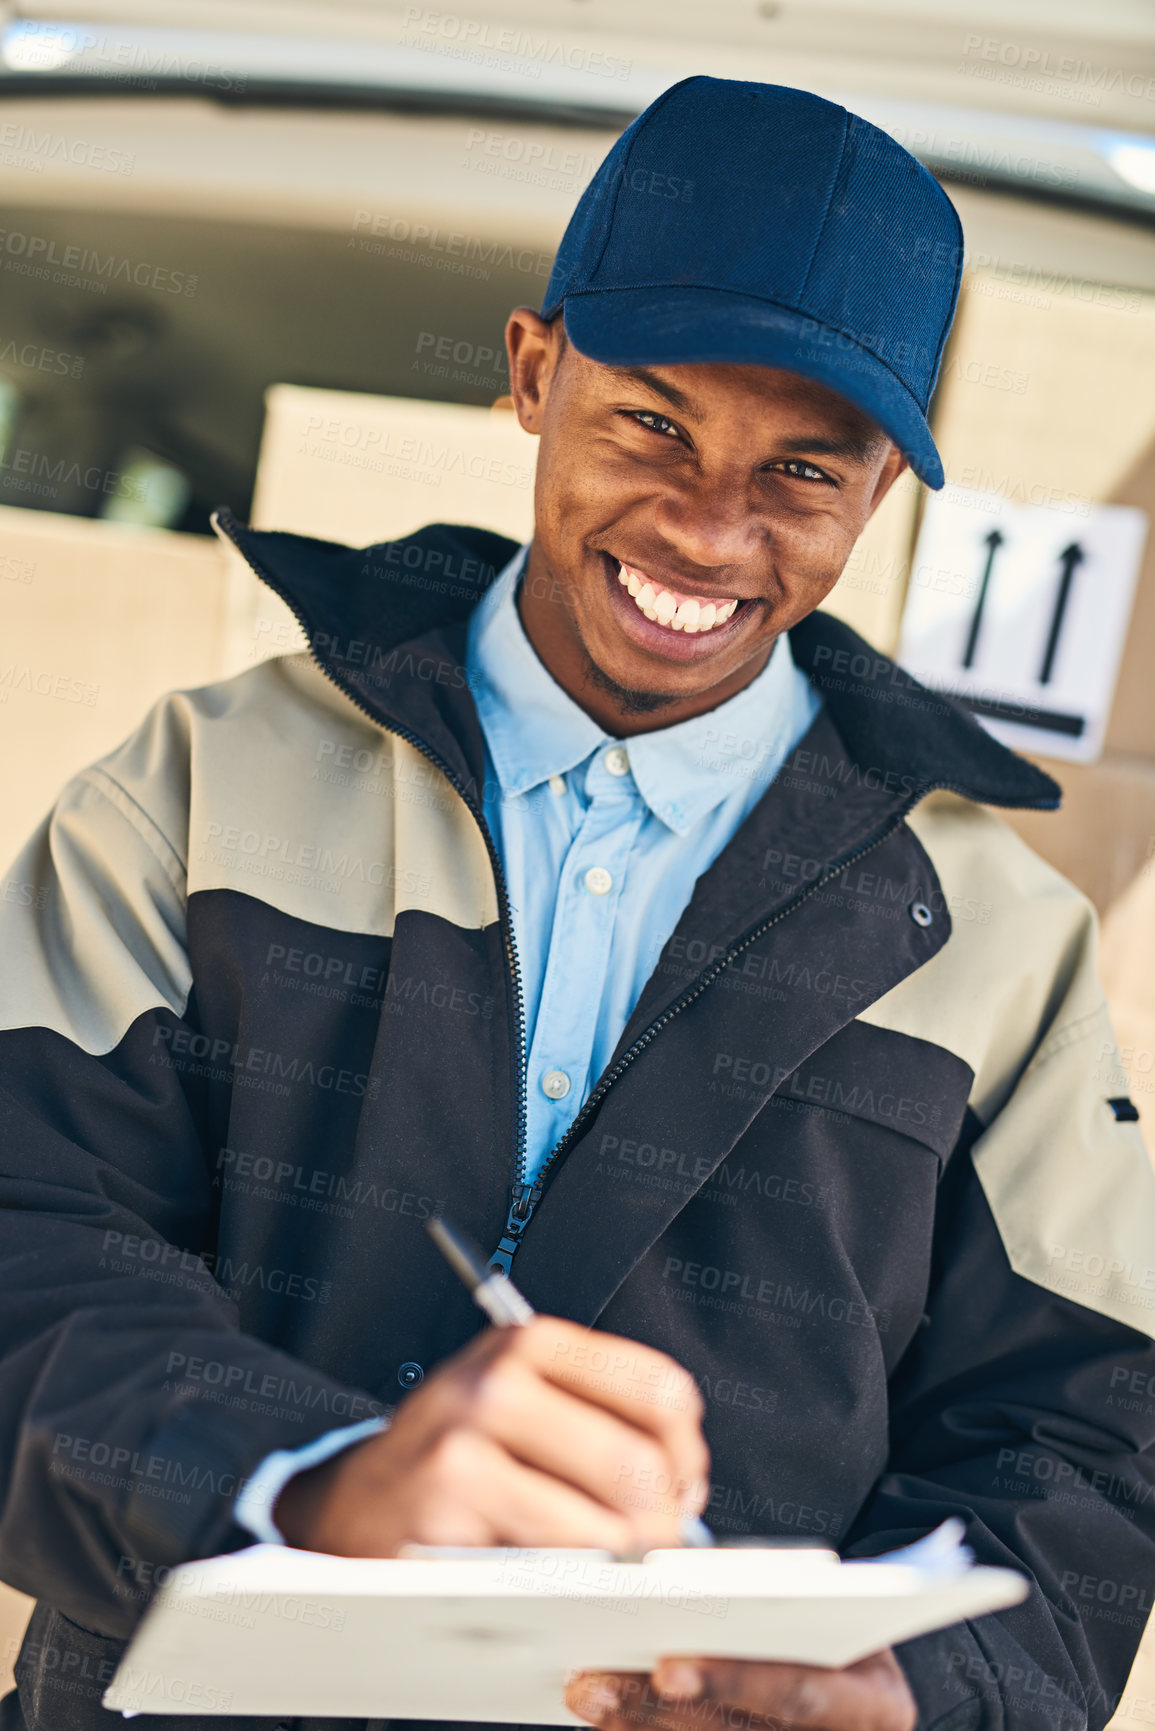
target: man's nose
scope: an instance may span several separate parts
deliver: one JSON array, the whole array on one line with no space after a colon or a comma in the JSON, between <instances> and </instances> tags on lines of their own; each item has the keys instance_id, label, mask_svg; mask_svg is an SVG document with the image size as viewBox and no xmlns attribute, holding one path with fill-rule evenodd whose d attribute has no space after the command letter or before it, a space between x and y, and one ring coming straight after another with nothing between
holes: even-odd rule
<instances>
[{"instance_id":1,"label":"man's nose","mask_svg":"<svg viewBox=\"0 0 1155 1731\"><path fill-rule=\"evenodd\" d=\"M724 566L740 566L757 557L764 544L764 528L750 498L747 486L737 481L709 482L702 478L679 486L662 501L657 524L681 562L706 570Z\"/></svg>"}]
</instances>

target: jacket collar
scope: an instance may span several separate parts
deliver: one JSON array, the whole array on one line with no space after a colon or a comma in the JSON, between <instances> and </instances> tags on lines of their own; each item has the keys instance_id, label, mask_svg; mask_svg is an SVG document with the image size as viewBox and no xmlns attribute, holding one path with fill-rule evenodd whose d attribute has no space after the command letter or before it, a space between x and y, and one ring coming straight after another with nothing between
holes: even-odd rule
<instances>
[{"instance_id":1,"label":"jacket collar","mask_svg":"<svg viewBox=\"0 0 1155 1731\"><path fill-rule=\"evenodd\" d=\"M434 753L479 807L484 756L480 727L464 675L465 625L477 600L517 550L517 542L491 531L468 526L432 525L404 538L359 549L287 532L253 530L224 508L214 514L213 525L296 614L323 669L376 719L412 735ZM957 702L928 690L831 614L815 611L789 632L794 660L822 693L831 722L859 772L887 791L916 797L942 786L977 802L1006 807L1057 809L1062 791L1052 778L995 740ZM808 765L791 761L790 767L804 774Z\"/></svg>"}]
</instances>

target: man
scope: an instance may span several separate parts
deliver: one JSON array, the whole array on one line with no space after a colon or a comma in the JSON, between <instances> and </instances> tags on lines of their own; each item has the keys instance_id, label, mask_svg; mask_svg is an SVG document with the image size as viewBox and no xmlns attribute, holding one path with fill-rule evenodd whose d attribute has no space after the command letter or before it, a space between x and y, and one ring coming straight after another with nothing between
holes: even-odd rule
<instances>
[{"instance_id":1,"label":"man","mask_svg":"<svg viewBox=\"0 0 1155 1731\"><path fill-rule=\"evenodd\" d=\"M962 237L946 195L892 140L833 104L779 87L691 78L628 128L579 202L539 314L519 308L507 327L514 406L540 442L533 543L443 527L363 550L218 524L302 620L312 651L161 702L127 744L73 781L11 875L39 893L4 905L4 1002L3 1573L39 1598L4 1731L90 1731L124 1640L168 1566L264 1538L345 1554L393 1556L403 1543L676 1544L683 1515L700 1512L720 1535L782 1534L868 1556L963 1516L976 1555L1030 1575L1027 1602L838 1670L680 1658L646 1677L576 1679L569 1705L603 1727L766 1724L844 1731L1010 1731L1103 1726L1126 1682L1155 1573L1151 1420L1154 1181L1128 1102L1104 1097L1116 1058L1094 966L1094 921L1086 902L979 805L1055 806L1057 787L816 608L902 468L943 484L925 413L957 296ZM486 1331L424 1230L442 1206L512 1274L542 1316L525 1330ZM190 1698L168 1727L247 1725Z\"/></svg>"}]
</instances>

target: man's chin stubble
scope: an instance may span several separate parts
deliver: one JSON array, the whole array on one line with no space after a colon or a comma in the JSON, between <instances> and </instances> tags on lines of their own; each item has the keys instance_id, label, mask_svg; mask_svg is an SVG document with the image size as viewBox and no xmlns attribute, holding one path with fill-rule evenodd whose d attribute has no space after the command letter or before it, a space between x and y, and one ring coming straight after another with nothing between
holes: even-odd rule
<instances>
[{"instance_id":1,"label":"man's chin stubble","mask_svg":"<svg viewBox=\"0 0 1155 1731\"><path fill-rule=\"evenodd\" d=\"M622 686L595 663L582 643L585 666L585 674L590 683L604 695L609 697L624 714L631 715L652 714L681 701L676 694L639 690Z\"/></svg>"}]
</instances>

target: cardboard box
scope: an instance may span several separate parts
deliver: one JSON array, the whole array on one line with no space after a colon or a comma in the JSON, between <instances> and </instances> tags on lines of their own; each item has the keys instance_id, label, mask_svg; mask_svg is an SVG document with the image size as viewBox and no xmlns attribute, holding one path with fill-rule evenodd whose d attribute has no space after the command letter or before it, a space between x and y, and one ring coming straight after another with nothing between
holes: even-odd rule
<instances>
[{"instance_id":1,"label":"cardboard box","mask_svg":"<svg viewBox=\"0 0 1155 1731\"><path fill-rule=\"evenodd\" d=\"M0 860L8 864L71 775L116 746L139 723L148 707L165 691L202 684L240 670L261 651L253 627L263 586L238 557L228 558L217 539L172 533L13 507L0 507L0 759L4 765L0 809Z\"/></svg>"}]
</instances>

